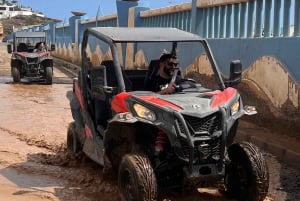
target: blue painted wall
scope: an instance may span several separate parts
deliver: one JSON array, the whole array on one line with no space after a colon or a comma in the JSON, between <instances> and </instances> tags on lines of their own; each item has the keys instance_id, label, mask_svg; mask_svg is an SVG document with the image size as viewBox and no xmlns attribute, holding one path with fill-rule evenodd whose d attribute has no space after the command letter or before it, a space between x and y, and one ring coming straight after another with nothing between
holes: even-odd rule
<instances>
[{"instance_id":1,"label":"blue painted wall","mask_svg":"<svg viewBox=\"0 0 300 201\"><path fill-rule=\"evenodd\" d=\"M258 58L265 56L272 56L279 60L297 83L300 84L300 72L298 69L299 61L297 53L299 49L300 37L300 11L299 0L261 0L244 2L225 5L205 6L194 8L191 7L202 1L192 0L190 4L190 9L173 8L177 12L166 12L165 15L163 10L158 14L150 15L153 10L149 10L148 1L127 1L117 0L117 13L115 17L106 18L106 16L98 17L97 20L93 19L84 20L82 16L71 16L68 24L54 23L49 25L36 27L25 30L30 31L44 30L48 35L48 41L62 47L64 45L67 47L78 40L78 47L81 41L84 30L89 27L100 26L120 26L124 27L128 26L128 18L129 8L135 7L135 26L154 27L174 27L199 34L201 36L208 39L215 54L216 59L224 75L228 72L229 62L234 59L241 59L245 69L250 65ZM78 27L78 35L75 35L75 26L76 22Z\"/></svg>"},{"instance_id":2,"label":"blue painted wall","mask_svg":"<svg viewBox=\"0 0 300 201\"><path fill-rule=\"evenodd\" d=\"M286 67L288 67L288 71L294 80L300 83L300 72L299 67L300 61L299 52L300 42L300 38L296 37L291 37L289 38L262 38L258 39L254 38L242 39L208 39L215 56L216 62L223 65L219 66L222 72L228 72L229 64L231 60L240 59L242 62L245 71L248 67L254 62L263 56L270 56L275 58L279 61Z\"/></svg>"}]
</instances>

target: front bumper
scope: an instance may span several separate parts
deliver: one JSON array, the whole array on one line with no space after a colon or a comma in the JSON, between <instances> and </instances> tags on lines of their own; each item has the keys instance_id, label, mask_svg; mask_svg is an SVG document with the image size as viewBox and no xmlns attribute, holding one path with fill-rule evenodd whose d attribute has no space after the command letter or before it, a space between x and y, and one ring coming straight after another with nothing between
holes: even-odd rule
<instances>
[{"instance_id":1,"label":"front bumper","mask_svg":"<svg viewBox=\"0 0 300 201\"><path fill-rule=\"evenodd\" d=\"M175 150L176 155L188 165L184 170L188 178L198 177L201 176L220 175L224 174L224 160L226 144L226 140L228 133L228 120L226 121L228 118L226 111L223 107L217 112L209 115L203 118L193 117L194 116L183 115L178 112L174 112L175 116L175 127L176 133L178 137L180 146L176 147Z\"/></svg>"}]
</instances>

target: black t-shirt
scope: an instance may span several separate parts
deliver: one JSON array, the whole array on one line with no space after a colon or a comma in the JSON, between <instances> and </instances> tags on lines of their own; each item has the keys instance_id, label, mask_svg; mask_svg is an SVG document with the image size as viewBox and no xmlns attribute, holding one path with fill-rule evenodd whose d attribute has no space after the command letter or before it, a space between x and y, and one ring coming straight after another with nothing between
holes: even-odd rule
<instances>
[{"instance_id":1,"label":"black t-shirt","mask_svg":"<svg viewBox=\"0 0 300 201\"><path fill-rule=\"evenodd\" d=\"M161 90L161 88L165 86L170 83L171 79L167 79L160 77L162 76L156 75L158 76L153 76L152 79L147 80L145 83L145 90L150 91L157 92ZM181 79L180 76L177 76L175 82L175 84L177 84L179 83Z\"/></svg>"}]
</instances>

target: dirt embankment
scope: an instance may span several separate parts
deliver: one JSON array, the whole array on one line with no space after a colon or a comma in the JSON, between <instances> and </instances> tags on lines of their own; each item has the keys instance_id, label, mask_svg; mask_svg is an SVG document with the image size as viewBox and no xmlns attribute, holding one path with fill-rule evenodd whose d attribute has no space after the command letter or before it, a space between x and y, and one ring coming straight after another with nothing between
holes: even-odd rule
<instances>
[{"instance_id":1,"label":"dirt embankment","mask_svg":"<svg viewBox=\"0 0 300 201\"><path fill-rule=\"evenodd\" d=\"M277 136L282 137L282 135L292 138L296 139L300 144L300 136L298 131L300 130L300 116L290 111L295 111L295 109L289 109L289 105L287 104L279 111L269 103L270 101L267 97L262 91L257 89L257 87L250 83L245 81L238 85L237 87L243 99L244 105L254 105L259 113L253 119L253 116L246 116L242 118L245 120L251 122L255 124L266 128L272 131L275 137Z\"/></svg>"},{"instance_id":2,"label":"dirt embankment","mask_svg":"<svg viewBox=\"0 0 300 201\"><path fill-rule=\"evenodd\" d=\"M32 26L37 25L48 24L51 22L53 22L58 21L58 20L45 17L41 17L33 15L29 16L17 16L10 18L5 19L1 19L0 22L2 23L3 29L3 35L4 37L10 33L15 29L15 30L20 29L25 26Z\"/></svg>"}]
</instances>

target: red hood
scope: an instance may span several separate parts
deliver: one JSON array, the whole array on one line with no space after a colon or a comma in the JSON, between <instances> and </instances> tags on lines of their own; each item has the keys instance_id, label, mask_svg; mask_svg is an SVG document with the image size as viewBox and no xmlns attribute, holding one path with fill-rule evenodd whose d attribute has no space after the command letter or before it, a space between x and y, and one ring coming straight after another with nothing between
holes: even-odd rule
<instances>
[{"instance_id":1,"label":"red hood","mask_svg":"<svg viewBox=\"0 0 300 201\"><path fill-rule=\"evenodd\" d=\"M212 99L211 103L211 107L213 108L217 107L223 103L227 102L231 99L232 99L234 95L235 95L237 90L233 88L229 87L230 88L227 88L223 91L216 91L204 93L207 95L213 96Z\"/></svg>"},{"instance_id":2,"label":"red hood","mask_svg":"<svg viewBox=\"0 0 300 201\"><path fill-rule=\"evenodd\" d=\"M127 107L125 102L126 100L127 99L133 96L132 94L124 92L122 92L114 97L111 104L114 111L118 113L121 112L130 112L130 111ZM162 107L169 107L175 110L182 110L182 108L165 100L159 98L155 96L138 96L138 98L148 102L150 102L155 105Z\"/></svg>"},{"instance_id":3,"label":"red hood","mask_svg":"<svg viewBox=\"0 0 300 201\"><path fill-rule=\"evenodd\" d=\"M39 57L40 57L46 54L49 54L50 57L50 52L38 52L34 53L22 52L15 52L14 55L19 55L23 57L27 57L29 55L34 55L35 54Z\"/></svg>"},{"instance_id":4,"label":"red hood","mask_svg":"<svg viewBox=\"0 0 300 201\"><path fill-rule=\"evenodd\" d=\"M151 95L151 93L143 95L136 95L131 93L123 92L119 94L114 97L111 104L113 109L116 113L125 112L130 112L130 111L126 104L126 100L131 97L137 97L137 98L145 101L157 106L162 107L167 107L177 111L184 110L187 112L199 112L199 108L201 107L201 112L207 112L218 107L219 106L231 100L236 94L236 89L228 87L223 91L216 91L203 93L199 95L196 93L190 94L190 97L185 94L177 94L165 96L161 96Z\"/></svg>"}]
</instances>

